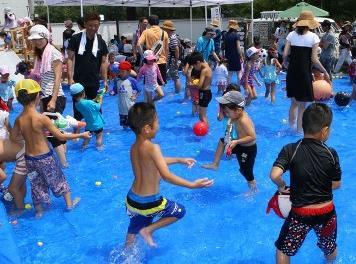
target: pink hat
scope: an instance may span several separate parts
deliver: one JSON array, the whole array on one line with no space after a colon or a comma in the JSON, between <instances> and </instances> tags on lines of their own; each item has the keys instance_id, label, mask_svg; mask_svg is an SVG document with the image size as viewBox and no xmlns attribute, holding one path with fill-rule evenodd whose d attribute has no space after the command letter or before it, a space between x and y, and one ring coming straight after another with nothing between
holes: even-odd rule
<instances>
[{"instance_id":1,"label":"pink hat","mask_svg":"<svg viewBox=\"0 0 356 264\"><path fill-rule=\"evenodd\" d=\"M3 75L11 73L9 71L9 70L8 66L4 65L3 65L1 66L0 67L0 75Z\"/></svg>"},{"instance_id":2,"label":"pink hat","mask_svg":"<svg viewBox=\"0 0 356 264\"><path fill-rule=\"evenodd\" d=\"M157 59L153 52L154 51L148 50L146 50L143 55L144 59L146 59L148 61L152 60L156 60Z\"/></svg>"}]
</instances>

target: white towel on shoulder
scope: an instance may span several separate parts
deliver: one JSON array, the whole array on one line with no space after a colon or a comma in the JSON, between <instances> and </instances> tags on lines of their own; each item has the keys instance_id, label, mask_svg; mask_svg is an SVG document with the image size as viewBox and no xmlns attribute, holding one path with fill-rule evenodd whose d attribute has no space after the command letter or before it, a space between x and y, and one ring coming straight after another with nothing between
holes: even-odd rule
<instances>
[{"instance_id":1,"label":"white towel on shoulder","mask_svg":"<svg viewBox=\"0 0 356 264\"><path fill-rule=\"evenodd\" d=\"M81 39L79 47L78 52L79 55L83 55L85 51L85 48L87 40L86 32L85 29L82 33ZM95 34L94 39L92 50L92 54L96 57L97 56L98 46L98 41L97 34Z\"/></svg>"}]
</instances>

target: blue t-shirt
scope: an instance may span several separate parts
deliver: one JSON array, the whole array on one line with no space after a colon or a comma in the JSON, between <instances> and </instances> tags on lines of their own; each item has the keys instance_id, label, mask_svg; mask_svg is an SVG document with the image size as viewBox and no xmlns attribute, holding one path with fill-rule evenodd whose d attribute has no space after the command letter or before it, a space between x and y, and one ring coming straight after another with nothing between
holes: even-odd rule
<instances>
[{"instance_id":1,"label":"blue t-shirt","mask_svg":"<svg viewBox=\"0 0 356 264\"><path fill-rule=\"evenodd\" d=\"M209 58L209 57L214 50L215 52L215 48L214 41L211 39L206 37L200 36L202 37L199 37L196 45L195 50L203 54L204 60L208 62Z\"/></svg>"},{"instance_id":2,"label":"blue t-shirt","mask_svg":"<svg viewBox=\"0 0 356 264\"><path fill-rule=\"evenodd\" d=\"M100 104L97 103L92 100L82 99L79 102L75 103L75 106L78 111L82 114L85 120L86 124L86 130L89 131L94 131L99 130L103 128L104 122L102 115L100 112Z\"/></svg>"},{"instance_id":3,"label":"blue t-shirt","mask_svg":"<svg viewBox=\"0 0 356 264\"><path fill-rule=\"evenodd\" d=\"M7 81L8 82L2 83L0 81L0 97L1 97L3 101L7 102L9 99L13 99L14 97L14 95L12 87L16 85L15 81L11 80Z\"/></svg>"}]
</instances>

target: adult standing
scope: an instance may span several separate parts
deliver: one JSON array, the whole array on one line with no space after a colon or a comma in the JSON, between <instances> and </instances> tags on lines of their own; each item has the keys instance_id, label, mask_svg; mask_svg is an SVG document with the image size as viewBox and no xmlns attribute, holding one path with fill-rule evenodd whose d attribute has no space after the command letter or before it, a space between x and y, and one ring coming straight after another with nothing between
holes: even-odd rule
<instances>
[{"instance_id":1,"label":"adult standing","mask_svg":"<svg viewBox=\"0 0 356 264\"><path fill-rule=\"evenodd\" d=\"M220 21L217 19L213 19L211 23L211 25L215 30L215 36L213 40L214 40L215 53L219 56L220 56L221 50L222 30L221 32L220 27Z\"/></svg>"},{"instance_id":2,"label":"adult standing","mask_svg":"<svg viewBox=\"0 0 356 264\"><path fill-rule=\"evenodd\" d=\"M286 65L286 60L289 54L289 64L286 79L287 96L291 99L291 105L289 111L289 123L291 127L293 127L297 118L297 130L302 132L302 118L306 103L314 101L314 97L312 83L312 76L311 69L312 65L318 68L329 79L329 75L320 62L317 54L320 40L318 36L309 30L311 30L316 28L321 25L316 21L312 12L308 11L302 11L297 21L293 26L295 30L289 33L286 39L286 43L283 55L283 64Z\"/></svg>"},{"instance_id":3,"label":"adult standing","mask_svg":"<svg viewBox=\"0 0 356 264\"><path fill-rule=\"evenodd\" d=\"M339 58L334 71L337 74L340 70L345 61L346 61L349 66L352 62L351 53L352 38L351 31L352 29L351 22L347 21L342 25L342 31L339 36L340 51Z\"/></svg>"},{"instance_id":4,"label":"adult standing","mask_svg":"<svg viewBox=\"0 0 356 264\"><path fill-rule=\"evenodd\" d=\"M155 48L161 46L155 53L157 58L157 63L162 76L164 82L166 83L167 61L169 45L169 38L167 33L159 27L159 17L156 15L152 15L148 17L148 22L151 27L143 31L137 43L136 47L142 59L143 57L143 45L146 49L151 50ZM158 85L163 85L160 80L158 80Z\"/></svg>"},{"instance_id":5,"label":"adult standing","mask_svg":"<svg viewBox=\"0 0 356 264\"><path fill-rule=\"evenodd\" d=\"M179 67L178 63L180 56L180 42L175 32L175 28L174 24L171 20L167 20L163 22L162 29L166 31L169 37L169 50L167 63L168 69L168 77L172 79L174 81L175 93L179 93L181 88L181 85L178 73L178 69Z\"/></svg>"},{"instance_id":6,"label":"adult standing","mask_svg":"<svg viewBox=\"0 0 356 264\"><path fill-rule=\"evenodd\" d=\"M196 44L195 51L202 53L203 57L206 62L209 62L209 57L212 56L215 60L216 62L220 62L219 58L215 52L215 46L213 38L215 37L215 31L214 27L208 26L203 33L198 39Z\"/></svg>"},{"instance_id":7,"label":"adult standing","mask_svg":"<svg viewBox=\"0 0 356 264\"><path fill-rule=\"evenodd\" d=\"M135 61L135 66L138 67L140 66L141 60L141 56L136 47L138 42L138 40L142 34L143 31L147 29L148 23L148 19L145 17L141 17L139 20L138 27L134 33L133 32L132 44L133 50L133 54ZM145 47L143 47L143 50L145 50Z\"/></svg>"},{"instance_id":8,"label":"adult standing","mask_svg":"<svg viewBox=\"0 0 356 264\"><path fill-rule=\"evenodd\" d=\"M53 45L49 43L50 33L46 27L42 25L35 25L30 30L30 35L28 39L32 41L32 45L34 49L35 58L34 63L33 75L39 78L41 89L41 108L42 112L56 112L63 113L66 103L66 98L64 95L61 85L63 56L60 51L56 49ZM60 141L53 137L49 137L48 139L57 153L62 166L66 167L67 163L65 154L66 150L65 141Z\"/></svg>"},{"instance_id":9,"label":"adult standing","mask_svg":"<svg viewBox=\"0 0 356 264\"><path fill-rule=\"evenodd\" d=\"M82 84L84 86L86 97L89 99L94 99L97 95L99 88L99 84L100 76L103 80L104 85L107 89L107 75L108 61L107 57L108 53L108 49L105 42L99 34L97 34L100 24L100 17L96 14L87 14L84 19L85 30L77 34L73 35L69 43L68 50L68 78L69 84L78 83ZM73 102L74 117L78 120L82 119L82 116L76 109ZM75 58L74 71L73 70L73 61Z\"/></svg>"},{"instance_id":10,"label":"adult standing","mask_svg":"<svg viewBox=\"0 0 356 264\"><path fill-rule=\"evenodd\" d=\"M228 31L225 36L225 56L228 61L228 83L231 83L231 79L233 74L236 73L238 83L241 78L240 74L241 72L241 53L240 40L240 36L237 31L239 30L238 22L235 20L230 20L228 26Z\"/></svg>"},{"instance_id":11,"label":"adult standing","mask_svg":"<svg viewBox=\"0 0 356 264\"><path fill-rule=\"evenodd\" d=\"M331 80L332 76L331 73L336 58L335 57L335 52L336 38L334 34L331 29L331 23L329 20L325 20L321 23L322 29L325 32L321 39L320 45L321 47L320 61L324 67L327 71L330 77Z\"/></svg>"},{"instance_id":12,"label":"adult standing","mask_svg":"<svg viewBox=\"0 0 356 264\"><path fill-rule=\"evenodd\" d=\"M275 39L276 37L277 44L278 58L279 62L282 62L283 58L283 53L286 42L286 38L288 34L287 23L285 20L281 20L279 28L278 26L274 34Z\"/></svg>"}]
</instances>

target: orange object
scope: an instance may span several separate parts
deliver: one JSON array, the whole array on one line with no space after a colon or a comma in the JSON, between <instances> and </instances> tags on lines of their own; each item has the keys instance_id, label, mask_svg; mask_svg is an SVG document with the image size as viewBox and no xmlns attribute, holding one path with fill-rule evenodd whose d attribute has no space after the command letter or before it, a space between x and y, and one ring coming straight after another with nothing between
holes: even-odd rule
<instances>
[{"instance_id":1,"label":"orange object","mask_svg":"<svg viewBox=\"0 0 356 264\"><path fill-rule=\"evenodd\" d=\"M208 132L208 125L204 122L200 121L196 123L195 123L193 127L193 131L196 136L205 136Z\"/></svg>"},{"instance_id":2,"label":"orange object","mask_svg":"<svg viewBox=\"0 0 356 264\"><path fill-rule=\"evenodd\" d=\"M78 128L82 128L86 126L86 122L80 121L78 121L78 125L77 126Z\"/></svg>"},{"instance_id":3,"label":"orange object","mask_svg":"<svg viewBox=\"0 0 356 264\"><path fill-rule=\"evenodd\" d=\"M323 80L318 80L314 82L313 83L314 100L320 100L329 99L332 95L332 90L331 86L327 81Z\"/></svg>"}]
</instances>

